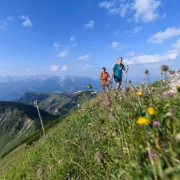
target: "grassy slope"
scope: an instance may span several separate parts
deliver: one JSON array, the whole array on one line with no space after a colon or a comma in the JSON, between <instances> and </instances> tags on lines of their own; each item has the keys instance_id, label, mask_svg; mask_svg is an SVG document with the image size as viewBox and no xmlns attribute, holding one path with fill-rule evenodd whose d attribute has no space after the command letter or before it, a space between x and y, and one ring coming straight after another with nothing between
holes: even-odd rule
<instances>
[{"instance_id":1,"label":"grassy slope","mask_svg":"<svg viewBox=\"0 0 180 180\"><path fill-rule=\"evenodd\" d=\"M25 144L24 144L20 146L8 155L4 157L4 158L0 160L0 172L2 172L8 169L9 167L10 166L14 163L19 159L22 157L23 153L24 152L26 151L25 146L26 148Z\"/></svg>"},{"instance_id":2,"label":"grassy slope","mask_svg":"<svg viewBox=\"0 0 180 180\"><path fill-rule=\"evenodd\" d=\"M143 97L139 97L130 90L130 92L122 93L121 96L116 97L110 92L96 98L93 102L89 102L77 111L70 115L37 143L34 147L30 147L18 161L12 166L7 169L0 177L8 180L15 179L36 179L38 178L51 180L58 179L98 179L110 179L114 180L121 179L170 179L174 178L178 179L180 176L179 153L180 149L176 134L179 133L180 122L179 124L180 114L180 98L179 94L170 98L163 96L160 89L153 90L149 88L143 91ZM137 119L141 116L151 120L150 125L140 125L136 123ZM155 116L150 116L147 112L147 107L153 107L155 110ZM160 127L154 127L153 123L156 121L160 122Z\"/></svg>"},{"instance_id":3,"label":"grassy slope","mask_svg":"<svg viewBox=\"0 0 180 180\"><path fill-rule=\"evenodd\" d=\"M36 108L31 106L22 104L20 103L10 102L0 101L0 151L0 157L5 153L16 146L23 140L35 133L41 127L38 115L37 110ZM44 123L46 124L53 120L54 116L46 112L41 111L42 118L43 116L44 118Z\"/></svg>"},{"instance_id":4,"label":"grassy slope","mask_svg":"<svg viewBox=\"0 0 180 180\"><path fill-rule=\"evenodd\" d=\"M8 102L2 101L0 104L0 117L1 121L0 128L0 157L8 152L30 136L34 134L39 128L40 121L38 115L36 108L31 106L13 102ZM21 101L29 104L34 106L34 102L36 99L40 100L40 108L45 110L54 115L58 116L59 114L55 113L55 109L58 107L63 109L61 110L61 114L67 114L72 108L77 107L77 103L82 103L86 99L82 97L85 96L87 99L92 98L93 95L90 94L90 92L83 92L74 94L72 93L68 95L64 93L65 94L43 93L27 93L22 97ZM49 115L49 119L44 117L49 113L41 113L45 124L51 120L53 120L53 116Z\"/></svg>"}]
</instances>

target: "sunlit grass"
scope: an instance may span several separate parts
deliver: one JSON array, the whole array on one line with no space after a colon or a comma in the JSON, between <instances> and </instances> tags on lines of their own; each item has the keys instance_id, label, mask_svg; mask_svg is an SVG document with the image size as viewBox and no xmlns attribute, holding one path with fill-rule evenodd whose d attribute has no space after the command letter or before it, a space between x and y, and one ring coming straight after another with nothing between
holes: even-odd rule
<instances>
[{"instance_id":1,"label":"sunlit grass","mask_svg":"<svg viewBox=\"0 0 180 180\"><path fill-rule=\"evenodd\" d=\"M65 180L91 179L95 180L108 179L116 180L121 179L153 179L157 180L162 179L180 179L180 140L179 136L180 130L180 93L173 94L168 96L164 94L168 89L166 83L160 81L153 85L148 85L144 84L140 87L131 86L116 96L113 91L109 91L98 96L92 101L88 101L78 108L52 130L43 137L34 147L30 147L24 155L12 166L1 175L1 179L46 179L50 180L59 179Z\"/></svg>"}]
</instances>

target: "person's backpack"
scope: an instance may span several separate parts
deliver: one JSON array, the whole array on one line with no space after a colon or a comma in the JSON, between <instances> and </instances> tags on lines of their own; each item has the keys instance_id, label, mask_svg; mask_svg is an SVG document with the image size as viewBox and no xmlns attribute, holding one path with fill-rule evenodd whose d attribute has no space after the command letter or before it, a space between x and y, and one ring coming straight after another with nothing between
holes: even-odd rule
<instances>
[{"instance_id":1,"label":"person's backpack","mask_svg":"<svg viewBox=\"0 0 180 180\"><path fill-rule=\"evenodd\" d=\"M102 71L101 76L101 81L103 82L105 80L108 82L109 73L108 72L104 72L104 74Z\"/></svg>"}]
</instances>

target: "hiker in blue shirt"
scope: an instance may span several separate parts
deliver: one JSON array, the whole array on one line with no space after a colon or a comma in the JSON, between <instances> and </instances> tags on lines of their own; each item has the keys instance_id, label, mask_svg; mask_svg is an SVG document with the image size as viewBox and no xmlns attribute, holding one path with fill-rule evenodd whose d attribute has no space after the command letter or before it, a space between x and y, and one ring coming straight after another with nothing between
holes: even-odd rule
<instances>
[{"instance_id":1,"label":"hiker in blue shirt","mask_svg":"<svg viewBox=\"0 0 180 180\"><path fill-rule=\"evenodd\" d=\"M114 66L112 70L112 77L114 77L114 81L116 82L116 91L117 93L120 92L120 86L122 82L122 79L123 75L122 70L126 71L125 72L125 74L128 70L128 68L126 69L124 65L123 63L122 65L122 62L123 58L121 57L118 58L118 63L114 64Z\"/></svg>"}]
</instances>

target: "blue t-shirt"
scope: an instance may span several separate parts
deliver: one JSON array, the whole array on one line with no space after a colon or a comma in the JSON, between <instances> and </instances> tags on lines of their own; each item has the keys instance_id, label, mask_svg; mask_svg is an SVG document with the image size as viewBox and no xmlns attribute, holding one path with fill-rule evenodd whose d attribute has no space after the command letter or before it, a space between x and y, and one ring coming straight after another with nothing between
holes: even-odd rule
<instances>
[{"instance_id":1,"label":"blue t-shirt","mask_svg":"<svg viewBox=\"0 0 180 180\"><path fill-rule=\"evenodd\" d=\"M126 69L124 65L122 64L114 64L114 66L112 70L114 70L114 77L121 78L122 78L123 75L122 70L126 71Z\"/></svg>"}]
</instances>

